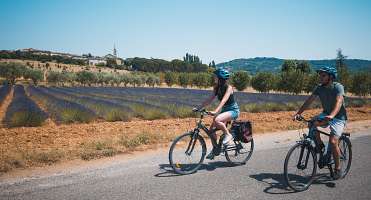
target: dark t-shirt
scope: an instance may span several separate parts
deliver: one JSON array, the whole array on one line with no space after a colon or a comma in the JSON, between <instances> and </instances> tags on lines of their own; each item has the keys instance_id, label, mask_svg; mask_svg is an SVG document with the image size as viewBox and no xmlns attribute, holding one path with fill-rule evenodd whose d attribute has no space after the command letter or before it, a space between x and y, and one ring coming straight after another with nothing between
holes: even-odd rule
<instances>
[{"instance_id":1,"label":"dark t-shirt","mask_svg":"<svg viewBox=\"0 0 371 200\"><path fill-rule=\"evenodd\" d=\"M217 97L220 102L223 98L227 90L229 85L225 84L223 86L214 88L214 93L216 97L217 95ZM234 96L233 92L229 97L227 101L224 106L227 107L225 106L230 106L236 104L236 101L234 97Z\"/></svg>"},{"instance_id":2,"label":"dark t-shirt","mask_svg":"<svg viewBox=\"0 0 371 200\"><path fill-rule=\"evenodd\" d=\"M337 82L333 82L330 86L327 87L322 85L318 85L313 91L313 95L319 96L323 108L323 112L329 115L335 107L336 103L336 97L341 95L344 96L344 86ZM344 100L339 111L336 115L335 118L342 120L347 120L347 116L344 104Z\"/></svg>"}]
</instances>

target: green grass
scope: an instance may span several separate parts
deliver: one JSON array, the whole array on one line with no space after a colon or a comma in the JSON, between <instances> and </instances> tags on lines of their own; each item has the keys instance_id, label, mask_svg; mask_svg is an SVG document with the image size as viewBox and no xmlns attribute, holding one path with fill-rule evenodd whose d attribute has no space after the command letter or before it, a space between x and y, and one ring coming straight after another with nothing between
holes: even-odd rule
<instances>
[{"instance_id":1,"label":"green grass","mask_svg":"<svg viewBox=\"0 0 371 200\"><path fill-rule=\"evenodd\" d=\"M147 120L164 119L168 118L171 116L166 112L165 112L162 110L157 109L153 108L148 108L138 104L134 105L133 104L132 108L134 111L136 117L141 118Z\"/></svg>"},{"instance_id":2,"label":"green grass","mask_svg":"<svg viewBox=\"0 0 371 200\"><path fill-rule=\"evenodd\" d=\"M46 119L46 117L38 112L20 111L19 112L13 113L10 119L7 123L9 127L22 127L20 126L27 127L34 127L41 126Z\"/></svg>"},{"instance_id":3,"label":"green grass","mask_svg":"<svg viewBox=\"0 0 371 200\"><path fill-rule=\"evenodd\" d=\"M92 121L95 117L93 116L89 113L85 112L75 109L71 109L67 108L67 109L62 110L60 114L61 118L61 122L64 123L68 123L79 122L86 123Z\"/></svg>"},{"instance_id":4,"label":"green grass","mask_svg":"<svg viewBox=\"0 0 371 200\"><path fill-rule=\"evenodd\" d=\"M166 105L165 108L172 111L172 117L182 118L193 117L197 117L197 113L193 112L192 113L192 108L191 108L187 106L181 106L173 104L169 105Z\"/></svg>"},{"instance_id":5,"label":"green grass","mask_svg":"<svg viewBox=\"0 0 371 200\"><path fill-rule=\"evenodd\" d=\"M104 119L107 121L111 122L118 121L130 121L131 118L131 114L127 112L121 110L115 109L109 109L104 115Z\"/></svg>"},{"instance_id":6,"label":"green grass","mask_svg":"<svg viewBox=\"0 0 371 200\"><path fill-rule=\"evenodd\" d=\"M266 112L285 111L290 110L294 110L296 109L296 105L291 105L293 104L287 105L289 104L270 103L257 104L253 103L254 104L246 104L242 106L242 111L250 112L253 113Z\"/></svg>"},{"instance_id":7,"label":"green grass","mask_svg":"<svg viewBox=\"0 0 371 200\"><path fill-rule=\"evenodd\" d=\"M360 107L368 105L371 105L371 100L365 99L348 99L350 100L345 100L346 107Z\"/></svg>"}]
</instances>

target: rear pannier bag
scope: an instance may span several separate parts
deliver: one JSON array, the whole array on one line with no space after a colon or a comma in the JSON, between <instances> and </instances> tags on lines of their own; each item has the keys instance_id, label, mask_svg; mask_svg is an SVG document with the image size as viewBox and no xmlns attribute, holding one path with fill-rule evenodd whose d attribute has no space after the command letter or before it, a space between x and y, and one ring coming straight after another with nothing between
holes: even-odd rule
<instances>
[{"instance_id":1,"label":"rear pannier bag","mask_svg":"<svg viewBox=\"0 0 371 200\"><path fill-rule=\"evenodd\" d=\"M233 132L235 136L235 140L247 143L251 141L253 137L252 136L252 125L250 121L234 121L231 128L232 130L232 134Z\"/></svg>"}]
</instances>

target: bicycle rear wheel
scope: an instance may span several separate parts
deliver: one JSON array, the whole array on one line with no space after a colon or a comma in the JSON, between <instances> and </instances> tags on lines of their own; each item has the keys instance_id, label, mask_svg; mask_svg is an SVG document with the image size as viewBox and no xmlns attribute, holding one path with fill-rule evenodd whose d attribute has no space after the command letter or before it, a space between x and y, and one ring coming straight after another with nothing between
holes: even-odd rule
<instances>
[{"instance_id":1,"label":"bicycle rear wheel","mask_svg":"<svg viewBox=\"0 0 371 200\"><path fill-rule=\"evenodd\" d=\"M254 148L254 140L252 139L251 141L247 143L243 143L239 141L234 141L235 146L227 147L227 149L225 151L225 156L228 162L235 165L243 165L251 158Z\"/></svg>"},{"instance_id":2,"label":"bicycle rear wheel","mask_svg":"<svg viewBox=\"0 0 371 200\"><path fill-rule=\"evenodd\" d=\"M316 165L317 167L316 155L313 150L306 145L302 143L298 143L292 147L289 151L286 157L284 165L284 177L286 182L289 187L296 191L301 191L305 190L309 187L313 180L313 178L316 173Z\"/></svg>"},{"instance_id":3,"label":"bicycle rear wheel","mask_svg":"<svg viewBox=\"0 0 371 200\"><path fill-rule=\"evenodd\" d=\"M182 135L175 139L170 148L169 153L169 162L172 167L176 173L181 174L190 174L195 172L198 170L202 163L206 154L206 145L204 139L200 135L193 132L189 132Z\"/></svg>"},{"instance_id":4,"label":"bicycle rear wheel","mask_svg":"<svg viewBox=\"0 0 371 200\"><path fill-rule=\"evenodd\" d=\"M342 169L343 173L343 174L341 178L343 178L347 175L349 171L351 166L352 156L352 150L350 141L348 137L343 136L339 138L339 140L338 144L340 151L340 168ZM333 155L331 155L331 159L329 164L331 168L330 171L331 174L331 170L335 169L335 162L333 158Z\"/></svg>"}]
</instances>

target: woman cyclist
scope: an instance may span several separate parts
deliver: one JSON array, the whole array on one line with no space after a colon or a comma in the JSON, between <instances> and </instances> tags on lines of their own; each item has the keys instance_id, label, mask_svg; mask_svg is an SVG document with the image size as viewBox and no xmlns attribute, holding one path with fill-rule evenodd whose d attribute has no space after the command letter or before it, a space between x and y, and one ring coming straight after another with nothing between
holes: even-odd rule
<instances>
[{"instance_id":1,"label":"woman cyclist","mask_svg":"<svg viewBox=\"0 0 371 200\"><path fill-rule=\"evenodd\" d=\"M214 111L211 111L210 114L214 116L213 121L211 125L210 130L215 127L218 129L222 130L225 135L223 139L223 144L227 145L233 140L233 136L231 135L229 131L226 127L226 123L232 120L236 120L240 113L239 107L234 97L233 93L233 88L227 82L230 76L230 74L228 70L221 68L214 71L214 89L212 94L209 98L205 100L199 108L195 108L198 110L208 105L217 97L220 102ZM212 159L220 153L218 149L213 148L213 150L208 154L207 159ZM215 131L212 135L213 138L216 139Z\"/></svg>"}]
</instances>

